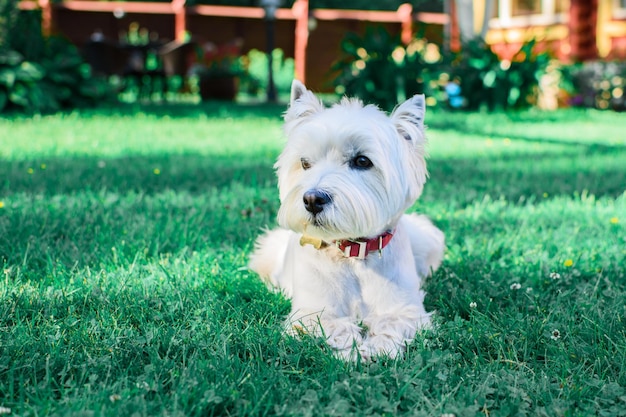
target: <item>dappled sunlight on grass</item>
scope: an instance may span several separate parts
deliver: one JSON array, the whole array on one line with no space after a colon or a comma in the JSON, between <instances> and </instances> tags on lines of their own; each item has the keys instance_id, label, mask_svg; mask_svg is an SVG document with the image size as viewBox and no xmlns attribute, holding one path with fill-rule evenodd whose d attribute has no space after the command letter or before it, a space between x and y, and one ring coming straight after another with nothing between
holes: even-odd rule
<instances>
[{"instance_id":1,"label":"dappled sunlight on grass","mask_svg":"<svg viewBox=\"0 0 626 417\"><path fill-rule=\"evenodd\" d=\"M471 113L446 113L437 111L429 113L428 124L432 129L450 130L467 134L477 134L493 138L500 138L523 139L528 141L541 140L543 144L555 142L559 143L595 145L626 145L626 137L623 133L624 123L619 113L605 112L588 109L567 109L556 112L551 112L531 110L521 112Z\"/></svg>"},{"instance_id":2,"label":"dappled sunlight on grass","mask_svg":"<svg viewBox=\"0 0 626 417\"><path fill-rule=\"evenodd\" d=\"M430 181L412 210L427 214L446 233L447 249L444 265L425 284L427 308L435 311L436 329L419 333L404 359L363 364L342 364L317 338L292 339L282 333L282 322L289 310L289 300L268 290L245 266L254 241L262 228L274 226L279 203L272 165L283 144L280 116L283 106L244 106L210 103L198 106L128 106L40 117L0 119L0 405L15 415L45 414L154 415L487 415L620 415L626 390L626 327L624 303L626 296L626 147L621 114L569 110L553 113L446 114L434 111L427 115Z\"/></svg>"}]
</instances>

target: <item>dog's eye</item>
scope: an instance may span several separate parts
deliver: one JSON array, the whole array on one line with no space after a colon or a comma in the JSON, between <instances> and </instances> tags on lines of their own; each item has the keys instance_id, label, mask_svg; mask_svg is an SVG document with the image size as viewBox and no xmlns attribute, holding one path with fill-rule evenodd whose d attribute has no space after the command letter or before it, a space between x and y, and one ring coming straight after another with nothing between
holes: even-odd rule
<instances>
[{"instance_id":1,"label":"dog's eye","mask_svg":"<svg viewBox=\"0 0 626 417\"><path fill-rule=\"evenodd\" d=\"M357 155L351 162L351 166L356 169L360 169L365 170L369 169L373 167L373 164L371 160L365 156L361 155Z\"/></svg>"},{"instance_id":2,"label":"dog's eye","mask_svg":"<svg viewBox=\"0 0 626 417\"><path fill-rule=\"evenodd\" d=\"M301 158L301 165L303 170L308 170L310 167L311 169L311 164L309 160L305 158Z\"/></svg>"}]
</instances>

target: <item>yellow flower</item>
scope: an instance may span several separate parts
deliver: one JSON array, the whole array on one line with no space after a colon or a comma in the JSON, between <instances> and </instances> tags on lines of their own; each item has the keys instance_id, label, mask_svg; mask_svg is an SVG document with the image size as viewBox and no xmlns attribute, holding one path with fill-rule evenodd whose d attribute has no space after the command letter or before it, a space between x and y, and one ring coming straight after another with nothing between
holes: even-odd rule
<instances>
[{"instance_id":1,"label":"yellow flower","mask_svg":"<svg viewBox=\"0 0 626 417\"><path fill-rule=\"evenodd\" d=\"M41 169L44 170L48 167L47 166L45 163L42 163L40 166Z\"/></svg>"},{"instance_id":2,"label":"yellow flower","mask_svg":"<svg viewBox=\"0 0 626 417\"><path fill-rule=\"evenodd\" d=\"M159 168L155 168L153 171L154 175L160 175L161 172Z\"/></svg>"},{"instance_id":3,"label":"yellow flower","mask_svg":"<svg viewBox=\"0 0 626 417\"><path fill-rule=\"evenodd\" d=\"M27 171L29 173L27 174L32 174L34 173L34 169L31 167L29 167Z\"/></svg>"},{"instance_id":4,"label":"yellow flower","mask_svg":"<svg viewBox=\"0 0 626 417\"><path fill-rule=\"evenodd\" d=\"M542 196L544 197L542 198L547 198L548 197L548 193L546 192L544 192Z\"/></svg>"},{"instance_id":5,"label":"yellow flower","mask_svg":"<svg viewBox=\"0 0 626 417\"><path fill-rule=\"evenodd\" d=\"M568 259L564 261L563 265L566 267L571 267L573 264L573 260L569 259Z\"/></svg>"},{"instance_id":6,"label":"yellow flower","mask_svg":"<svg viewBox=\"0 0 626 417\"><path fill-rule=\"evenodd\" d=\"M614 224L618 224L619 223L619 219L617 217L613 217L610 219L610 223Z\"/></svg>"},{"instance_id":7,"label":"yellow flower","mask_svg":"<svg viewBox=\"0 0 626 417\"><path fill-rule=\"evenodd\" d=\"M5 204L3 201L0 201L0 209L4 208Z\"/></svg>"}]
</instances>

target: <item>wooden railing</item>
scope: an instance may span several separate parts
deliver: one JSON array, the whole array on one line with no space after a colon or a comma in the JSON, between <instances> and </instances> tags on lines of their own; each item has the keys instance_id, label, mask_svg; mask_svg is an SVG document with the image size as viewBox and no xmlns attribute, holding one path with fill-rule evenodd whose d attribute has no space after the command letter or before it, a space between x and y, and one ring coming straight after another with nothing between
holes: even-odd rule
<instances>
[{"instance_id":1,"label":"wooden railing","mask_svg":"<svg viewBox=\"0 0 626 417\"><path fill-rule=\"evenodd\" d=\"M185 0L174 0L166 2L67 0L52 4L49 0L22 0L18 6L24 10L42 9L42 32L48 34L55 30L54 11L63 10L90 12L160 14L174 16L174 32L177 39L182 40L187 30L187 16L203 16L226 17L263 20L265 11L260 7L250 7L207 5L185 5ZM309 19L320 21L335 21L339 20L367 22L396 23L400 26L401 39L407 44L413 36L413 22L420 22L445 26L448 22L448 16L441 13L413 13L411 4L402 4L397 11L391 11L316 9L309 9L309 0L296 0L291 8L281 8L277 10L276 19L295 22L294 41L294 52L296 78L305 81L306 53L309 34Z\"/></svg>"}]
</instances>

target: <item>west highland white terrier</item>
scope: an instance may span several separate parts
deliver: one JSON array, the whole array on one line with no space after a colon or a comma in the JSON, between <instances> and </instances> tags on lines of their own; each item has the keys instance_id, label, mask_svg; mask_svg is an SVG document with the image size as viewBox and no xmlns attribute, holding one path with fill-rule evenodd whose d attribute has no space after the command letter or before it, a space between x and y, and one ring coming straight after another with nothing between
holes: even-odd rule
<instances>
[{"instance_id":1,"label":"west highland white terrier","mask_svg":"<svg viewBox=\"0 0 626 417\"><path fill-rule=\"evenodd\" d=\"M444 251L444 234L424 216L404 213L420 195L427 177L424 126L425 100L423 95L417 95L398 106L389 116L373 105L364 105L360 100L344 98L340 103L327 108L299 80L292 83L290 105L284 116L287 143L276 163L280 201L278 222L281 227L267 232L258 239L250 260L250 268L259 274L271 288L278 289L291 298L292 310L287 322L289 331L296 335L305 333L323 337L340 357L350 360L360 357L367 360L381 354L396 357L415 336L417 331L430 326L430 313L426 312L423 303L425 293L420 289L422 280L440 265Z\"/></svg>"}]
</instances>

